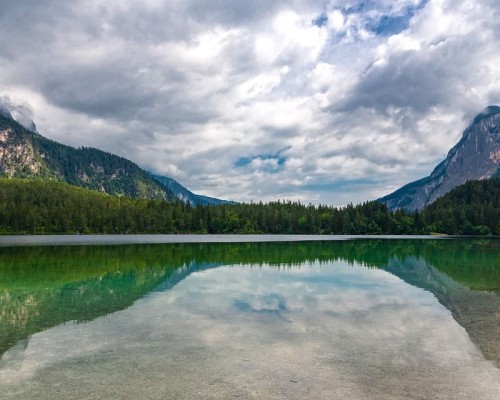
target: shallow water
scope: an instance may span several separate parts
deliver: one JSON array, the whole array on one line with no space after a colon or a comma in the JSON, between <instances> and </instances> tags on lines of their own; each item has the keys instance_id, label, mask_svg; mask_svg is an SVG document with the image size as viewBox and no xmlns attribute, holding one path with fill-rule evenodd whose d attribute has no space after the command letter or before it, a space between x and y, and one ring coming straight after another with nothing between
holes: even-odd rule
<instances>
[{"instance_id":1,"label":"shallow water","mask_svg":"<svg viewBox=\"0 0 500 400\"><path fill-rule=\"evenodd\" d=\"M374 236L366 235L298 235L276 234L162 234L111 234L101 235L97 234L85 235L71 234L73 235L0 235L0 246L20 246L43 245L101 245L146 244L189 243L241 243L264 242L331 241L372 238L373 239L419 239L426 238L428 239L447 238L447 236L396 235L378 235Z\"/></svg>"},{"instance_id":2,"label":"shallow water","mask_svg":"<svg viewBox=\"0 0 500 400\"><path fill-rule=\"evenodd\" d=\"M500 370L494 366L498 359L499 242L492 240L360 240L339 242L89 246L19 247L0 249L0 309L1 321L0 399L116 398L121 399L367 399L431 398L452 399L500 399Z\"/></svg>"}]
</instances>

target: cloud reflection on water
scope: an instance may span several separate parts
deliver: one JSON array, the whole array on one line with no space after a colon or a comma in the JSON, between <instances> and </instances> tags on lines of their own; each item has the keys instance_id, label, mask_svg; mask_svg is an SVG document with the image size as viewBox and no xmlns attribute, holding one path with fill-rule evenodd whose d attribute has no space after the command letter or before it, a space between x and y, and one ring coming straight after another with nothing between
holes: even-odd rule
<instances>
[{"instance_id":1,"label":"cloud reflection on water","mask_svg":"<svg viewBox=\"0 0 500 400\"><path fill-rule=\"evenodd\" d=\"M331 263L305 263L299 268L282 269L268 266L227 266L194 273L168 291L152 293L127 309L85 324L65 324L32 336L26 348L12 348L0 362L0 385L5 386L8 398L55 398L65 393L66 398L85 395L89 384L101 395L113 385L115 392L145 398L168 394L172 398L229 398L238 394L240 398L365 398L440 397L495 399L500 394L498 369L484 360L463 329L431 293L409 285L387 272L339 261Z\"/></svg>"}]
</instances>

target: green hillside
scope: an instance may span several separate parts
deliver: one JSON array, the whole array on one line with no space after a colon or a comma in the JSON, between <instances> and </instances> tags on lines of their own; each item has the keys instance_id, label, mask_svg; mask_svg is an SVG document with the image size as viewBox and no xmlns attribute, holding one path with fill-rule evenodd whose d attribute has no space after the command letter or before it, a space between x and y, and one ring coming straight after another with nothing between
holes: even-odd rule
<instances>
[{"instance_id":1,"label":"green hillside","mask_svg":"<svg viewBox=\"0 0 500 400\"><path fill-rule=\"evenodd\" d=\"M124 158L93 148L75 148L57 143L26 129L10 118L0 115L0 176L20 178L36 178L64 182L81 187L115 195L142 198L156 198L168 200L174 200L175 196L163 185L157 181L149 174L134 163Z\"/></svg>"}]
</instances>

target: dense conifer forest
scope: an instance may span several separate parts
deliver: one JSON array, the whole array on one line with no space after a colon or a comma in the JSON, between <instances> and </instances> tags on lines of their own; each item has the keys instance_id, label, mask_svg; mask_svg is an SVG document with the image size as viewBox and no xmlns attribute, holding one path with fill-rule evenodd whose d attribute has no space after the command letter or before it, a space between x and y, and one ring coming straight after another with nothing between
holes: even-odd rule
<instances>
[{"instance_id":1,"label":"dense conifer forest","mask_svg":"<svg viewBox=\"0 0 500 400\"><path fill-rule=\"evenodd\" d=\"M191 207L185 203L112 196L58 182L35 180L1 178L0 183L0 232L4 234L81 233L196 233L229 234L233 233L284 234L428 234L433 232L449 234L500 235L500 178L469 182L456 188L420 212L408 214L401 210L392 213L380 202L371 202L339 208L325 205L309 205L288 201L249 203Z\"/></svg>"}]
</instances>

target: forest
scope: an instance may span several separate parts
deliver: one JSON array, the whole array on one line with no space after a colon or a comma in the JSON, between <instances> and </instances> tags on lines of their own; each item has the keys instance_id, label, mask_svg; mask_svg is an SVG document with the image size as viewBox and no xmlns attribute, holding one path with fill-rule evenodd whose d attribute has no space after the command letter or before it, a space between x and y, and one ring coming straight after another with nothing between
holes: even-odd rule
<instances>
[{"instance_id":1,"label":"forest","mask_svg":"<svg viewBox=\"0 0 500 400\"><path fill-rule=\"evenodd\" d=\"M287 234L422 234L437 233L459 235L500 235L500 178L469 182L456 188L421 211L408 214L402 210L391 212L384 204L374 201L340 207L306 204L288 201L229 204L193 207L180 201L172 202L156 199L136 199L109 195L73 186L65 183L39 180L0 178L0 234L45 234L96 233L111 234L140 233Z\"/></svg>"}]
</instances>

